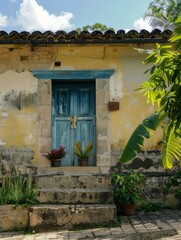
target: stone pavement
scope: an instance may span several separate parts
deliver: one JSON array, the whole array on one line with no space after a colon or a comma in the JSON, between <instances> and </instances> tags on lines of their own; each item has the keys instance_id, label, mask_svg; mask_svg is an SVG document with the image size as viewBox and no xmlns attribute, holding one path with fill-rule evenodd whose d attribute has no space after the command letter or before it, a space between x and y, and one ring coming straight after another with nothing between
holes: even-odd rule
<instances>
[{"instance_id":1,"label":"stone pavement","mask_svg":"<svg viewBox=\"0 0 181 240\"><path fill-rule=\"evenodd\" d=\"M105 239L106 240L154 240L158 239L173 240L181 240L181 210L165 210L165 211L153 213L139 213L135 215L131 216L121 216L121 222L115 227L98 228L83 230L72 231L68 230L60 230L49 232L38 233L30 234L25 234L21 232L8 232L0 233L0 239L5 240L85 240L90 239L101 240Z\"/></svg>"}]
</instances>

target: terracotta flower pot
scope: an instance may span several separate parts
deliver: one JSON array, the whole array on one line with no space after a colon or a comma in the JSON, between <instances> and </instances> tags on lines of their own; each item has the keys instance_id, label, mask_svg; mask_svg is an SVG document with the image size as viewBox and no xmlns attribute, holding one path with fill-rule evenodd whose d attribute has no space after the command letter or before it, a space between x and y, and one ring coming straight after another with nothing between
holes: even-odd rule
<instances>
[{"instance_id":1,"label":"terracotta flower pot","mask_svg":"<svg viewBox=\"0 0 181 240\"><path fill-rule=\"evenodd\" d=\"M80 166L88 166L88 159L79 159Z\"/></svg>"},{"instance_id":2,"label":"terracotta flower pot","mask_svg":"<svg viewBox=\"0 0 181 240\"><path fill-rule=\"evenodd\" d=\"M60 167L61 165L61 159L53 159L55 160L51 160L51 167Z\"/></svg>"},{"instance_id":3,"label":"terracotta flower pot","mask_svg":"<svg viewBox=\"0 0 181 240\"><path fill-rule=\"evenodd\" d=\"M126 216L133 215L135 212L135 204L136 203L132 202L129 204L125 203L121 203L120 207L121 209L121 214L124 215L128 215Z\"/></svg>"}]
</instances>

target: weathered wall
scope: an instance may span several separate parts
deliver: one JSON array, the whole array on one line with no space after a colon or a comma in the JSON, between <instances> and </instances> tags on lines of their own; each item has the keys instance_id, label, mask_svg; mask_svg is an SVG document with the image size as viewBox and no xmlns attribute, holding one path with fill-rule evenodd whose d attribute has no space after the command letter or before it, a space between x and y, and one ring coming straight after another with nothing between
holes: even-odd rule
<instances>
[{"instance_id":1,"label":"weathered wall","mask_svg":"<svg viewBox=\"0 0 181 240\"><path fill-rule=\"evenodd\" d=\"M31 71L37 69L66 70L82 70L111 69L115 69L115 73L107 82L108 89L107 89L101 106L103 115L104 108L107 112L107 105L109 101L118 101L120 104L120 110L106 113L107 114L105 127L97 122L97 126L109 139L109 145L105 150L110 149L106 158L110 157L111 162L106 160L106 164L115 165L120 154L128 138L133 130L142 119L153 111L153 107L147 105L142 95L138 94L135 90L146 77L143 73L146 69L142 62L145 56L134 50L135 45L80 45L48 46L10 45L1 45L0 48L0 143L0 154L1 168L3 169L5 163L13 163L30 166L33 164L37 166L50 165L46 158L42 158L41 153L48 151L51 146L51 80L38 80L32 76ZM161 135L162 129L160 128L157 134L150 140L146 142L144 150L154 151L160 147ZM61 61L61 67L54 67L54 61ZM99 157L99 166L101 159L104 159L104 151ZM98 152L101 152L98 143ZM153 46L141 46L150 48ZM155 163L151 162L150 167ZM99 93L96 98L100 97Z\"/></svg>"},{"instance_id":2,"label":"weathered wall","mask_svg":"<svg viewBox=\"0 0 181 240\"><path fill-rule=\"evenodd\" d=\"M4 231L23 230L27 228L29 223L29 209L24 207L25 206L19 206L15 208L13 205L1 205L0 208L0 232Z\"/></svg>"}]
</instances>

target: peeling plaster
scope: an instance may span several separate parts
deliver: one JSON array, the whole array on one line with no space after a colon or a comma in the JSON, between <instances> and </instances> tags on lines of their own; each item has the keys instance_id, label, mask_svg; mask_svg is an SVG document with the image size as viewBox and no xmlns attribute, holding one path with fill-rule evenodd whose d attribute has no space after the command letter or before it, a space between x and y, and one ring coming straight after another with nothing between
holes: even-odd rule
<instances>
[{"instance_id":1,"label":"peeling plaster","mask_svg":"<svg viewBox=\"0 0 181 240\"><path fill-rule=\"evenodd\" d=\"M1 94L5 93L10 91L10 89L14 91L25 91L25 90L32 93L37 91L37 79L33 77L32 73L28 71L20 73L15 72L15 71L10 70L0 74L0 78Z\"/></svg>"},{"instance_id":2,"label":"peeling plaster","mask_svg":"<svg viewBox=\"0 0 181 240\"><path fill-rule=\"evenodd\" d=\"M1 140L0 141L0 146L3 146L7 144Z\"/></svg>"},{"instance_id":3,"label":"peeling plaster","mask_svg":"<svg viewBox=\"0 0 181 240\"><path fill-rule=\"evenodd\" d=\"M2 111L1 116L5 118L8 117L9 113L7 112L3 112Z\"/></svg>"},{"instance_id":4,"label":"peeling plaster","mask_svg":"<svg viewBox=\"0 0 181 240\"><path fill-rule=\"evenodd\" d=\"M118 71L114 73L110 80L110 89L111 101L117 100L122 98L123 96L123 74L119 69Z\"/></svg>"}]
</instances>

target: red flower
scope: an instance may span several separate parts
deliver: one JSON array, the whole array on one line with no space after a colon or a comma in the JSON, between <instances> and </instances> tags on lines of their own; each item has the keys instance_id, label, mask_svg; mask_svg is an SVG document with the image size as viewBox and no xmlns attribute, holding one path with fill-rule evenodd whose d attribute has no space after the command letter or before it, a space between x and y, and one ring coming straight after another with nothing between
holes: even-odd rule
<instances>
[{"instance_id":1,"label":"red flower","mask_svg":"<svg viewBox=\"0 0 181 240\"><path fill-rule=\"evenodd\" d=\"M64 158L66 154L65 147L61 146L60 147L59 149L52 149L51 152L48 152L45 154L42 155L51 161L58 159L60 159Z\"/></svg>"}]
</instances>

